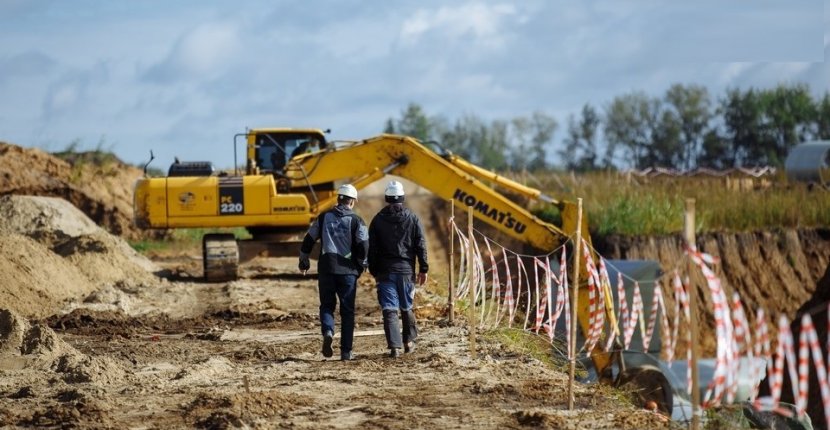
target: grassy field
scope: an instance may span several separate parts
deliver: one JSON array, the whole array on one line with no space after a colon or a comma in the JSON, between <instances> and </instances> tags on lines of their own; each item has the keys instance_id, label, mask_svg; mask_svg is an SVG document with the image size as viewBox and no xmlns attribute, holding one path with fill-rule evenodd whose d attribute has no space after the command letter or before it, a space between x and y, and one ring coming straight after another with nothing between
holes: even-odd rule
<instances>
[{"instance_id":1,"label":"grassy field","mask_svg":"<svg viewBox=\"0 0 830 430\"><path fill-rule=\"evenodd\" d=\"M526 182L530 185L536 186L556 197L573 200L582 197L593 233L601 236L610 234L641 235L666 234L682 231L685 199L695 198L697 231L744 231L788 227L830 227L830 191L819 187L809 188L806 184L789 182L782 176L751 180L745 179L741 182L731 180L728 187L726 178L633 178L614 172L601 172L578 176L550 174L538 175ZM555 221L558 216L556 209L538 208L537 215Z\"/></svg>"}]
</instances>

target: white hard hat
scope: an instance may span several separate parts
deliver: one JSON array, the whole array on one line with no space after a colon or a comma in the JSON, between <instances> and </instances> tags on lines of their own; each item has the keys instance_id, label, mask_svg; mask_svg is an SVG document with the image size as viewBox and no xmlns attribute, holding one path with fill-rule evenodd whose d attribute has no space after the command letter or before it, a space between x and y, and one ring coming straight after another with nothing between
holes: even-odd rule
<instances>
[{"instance_id":1,"label":"white hard hat","mask_svg":"<svg viewBox=\"0 0 830 430\"><path fill-rule=\"evenodd\" d=\"M395 197L404 196L405 194L403 186L400 182L396 181L390 181L385 190L385 196Z\"/></svg>"},{"instance_id":2,"label":"white hard hat","mask_svg":"<svg viewBox=\"0 0 830 430\"><path fill-rule=\"evenodd\" d=\"M357 199L357 190L353 185L349 184L344 184L339 187L337 194L343 196L348 197L353 199Z\"/></svg>"}]
</instances>

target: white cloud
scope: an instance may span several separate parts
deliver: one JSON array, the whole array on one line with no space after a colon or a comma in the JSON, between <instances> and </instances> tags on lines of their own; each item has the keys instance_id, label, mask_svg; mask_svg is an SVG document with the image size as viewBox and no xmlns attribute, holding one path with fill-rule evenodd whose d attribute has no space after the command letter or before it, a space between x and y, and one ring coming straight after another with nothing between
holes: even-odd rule
<instances>
[{"instance_id":1,"label":"white cloud","mask_svg":"<svg viewBox=\"0 0 830 430\"><path fill-rule=\"evenodd\" d=\"M202 78L217 76L231 65L234 59L233 55L239 45L239 38L235 27L221 23L206 23L198 26L184 34L180 37L163 60L149 68L144 77L151 82L169 82L198 76Z\"/></svg>"},{"instance_id":2,"label":"white cloud","mask_svg":"<svg viewBox=\"0 0 830 430\"><path fill-rule=\"evenodd\" d=\"M815 0L757 0L753 3L704 0L693 5L659 0L592 0L581 2L554 0L449 2L426 0L389 3L382 0L340 0L319 5L291 2L217 0L201 4L149 0L135 4L127 2L92 3L81 10L69 3L22 2L4 9L0 0L0 83L0 138L34 146L48 141L67 142L78 137L94 142L102 133L119 144L119 154L132 162L145 158L151 142L158 155L166 148L187 159L228 160L230 136L248 126L306 126L333 127L337 138L363 138L380 131L386 118L397 115L408 102L420 103L430 115L442 115L452 121L468 112L487 119L506 119L540 110L556 115L561 123L588 101L598 108L618 95L638 89L659 96L673 83L702 84L716 97L727 87L771 87L782 81L809 83L816 93L827 89L830 73L830 7L819 13ZM760 62L789 55L789 62ZM824 55L824 63L799 59Z\"/></svg>"},{"instance_id":3,"label":"white cloud","mask_svg":"<svg viewBox=\"0 0 830 430\"><path fill-rule=\"evenodd\" d=\"M456 39L470 35L476 43L491 47L500 47L504 45L504 30L506 18L517 15L516 7L509 4L501 4L489 5L478 3L469 3L464 5L454 7L444 6L434 10L422 9L417 11L409 18L404 21L401 27L400 37L403 44L414 44L420 41L423 36L431 32L436 32L438 37L445 37L449 39ZM518 17L521 21L525 17Z\"/></svg>"}]
</instances>

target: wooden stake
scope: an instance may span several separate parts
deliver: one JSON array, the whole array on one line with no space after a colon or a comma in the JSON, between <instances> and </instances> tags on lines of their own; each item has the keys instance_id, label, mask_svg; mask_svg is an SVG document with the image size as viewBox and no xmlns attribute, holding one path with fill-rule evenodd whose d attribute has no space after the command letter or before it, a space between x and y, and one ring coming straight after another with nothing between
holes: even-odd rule
<instances>
[{"instance_id":1,"label":"wooden stake","mask_svg":"<svg viewBox=\"0 0 830 430\"><path fill-rule=\"evenodd\" d=\"M576 240L574 246L573 280L572 287L572 307L571 326L567 328L570 332L569 359L568 401L568 410L574 410L574 400L573 388L575 377L576 345L577 345L576 338L578 321L577 318L579 281L582 240L581 229L582 225L582 198L578 198L578 204L576 234Z\"/></svg>"},{"instance_id":2,"label":"wooden stake","mask_svg":"<svg viewBox=\"0 0 830 430\"><path fill-rule=\"evenodd\" d=\"M691 361L690 359L691 372L691 395L692 411L691 430L698 430L700 427L700 419L701 415L700 406L700 396L698 367L697 363L699 355L697 311L697 290L691 276L693 265L691 258L688 261L689 282L688 289L690 311ZM695 226L695 199L691 198L687 198L685 202L684 231L684 236L688 246L692 248L696 247Z\"/></svg>"},{"instance_id":3,"label":"wooden stake","mask_svg":"<svg viewBox=\"0 0 830 430\"><path fill-rule=\"evenodd\" d=\"M449 232L450 243L449 250L449 277L448 300L448 320L451 326L454 322L454 229L453 225L449 225ZM451 198L449 201L451 206L451 216L450 220L454 223L454 202Z\"/></svg>"},{"instance_id":4,"label":"wooden stake","mask_svg":"<svg viewBox=\"0 0 830 430\"><path fill-rule=\"evenodd\" d=\"M477 357L476 346L476 331L477 321L475 308L476 306L476 285L473 274L474 268L474 256L473 237L474 233L473 228L473 207L468 207L468 243L467 256L467 271L470 285L469 287L470 301L468 309L469 340L471 351L471 355L474 359Z\"/></svg>"}]
</instances>

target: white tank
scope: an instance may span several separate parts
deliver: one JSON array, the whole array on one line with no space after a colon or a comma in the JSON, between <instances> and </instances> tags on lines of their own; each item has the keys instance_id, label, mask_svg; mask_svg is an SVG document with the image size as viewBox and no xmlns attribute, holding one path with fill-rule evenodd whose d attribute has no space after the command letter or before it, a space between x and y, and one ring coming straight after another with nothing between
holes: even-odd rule
<instances>
[{"instance_id":1,"label":"white tank","mask_svg":"<svg viewBox=\"0 0 830 430\"><path fill-rule=\"evenodd\" d=\"M790 150L785 163L785 168L788 179L793 180L807 182L814 182L826 185L830 185L830 141L814 141L801 144L794 147Z\"/></svg>"}]
</instances>

